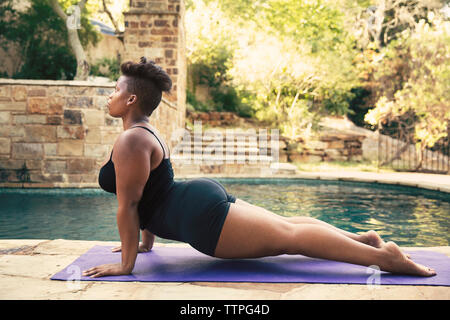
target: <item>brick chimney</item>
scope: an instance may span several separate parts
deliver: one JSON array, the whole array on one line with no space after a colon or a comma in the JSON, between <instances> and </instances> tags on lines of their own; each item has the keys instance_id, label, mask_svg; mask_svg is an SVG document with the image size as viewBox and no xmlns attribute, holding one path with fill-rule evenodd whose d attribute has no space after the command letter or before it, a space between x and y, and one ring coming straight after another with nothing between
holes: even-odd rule
<instances>
[{"instance_id":1,"label":"brick chimney","mask_svg":"<svg viewBox=\"0 0 450 320\"><path fill-rule=\"evenodd\" d=\"M185 110L186 90L186 62L184 18L185 10L184 0L130 0L130 10L124 13L125 26L124 39L125 52L122 62L130 60L138 62L142 55L154 61L166 71L172 79L173 83L173 87L170 94L164 94L164 98L177 106L178 111Z\"/></svg>"}]
</instances>

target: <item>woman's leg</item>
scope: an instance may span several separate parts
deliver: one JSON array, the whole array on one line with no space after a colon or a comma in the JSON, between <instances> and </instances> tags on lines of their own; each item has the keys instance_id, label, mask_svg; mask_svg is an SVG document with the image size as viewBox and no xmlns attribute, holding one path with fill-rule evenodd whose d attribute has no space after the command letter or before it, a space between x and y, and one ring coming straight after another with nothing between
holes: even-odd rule
<instances>
[{"instance_id":1,"label":"woman's leg","mask_svg":"<svg viewBox=\"0 0 450 320\"><path fill-rule=\"evenodd\" d=\"M263 214L267 214L294 224L316 224L331 229L340 233L354 240L379 248L385 243L375 231L371 230L360 235L343 230L329 224L323 221L310 217L299 216L293 217L284 217L269 211L269 210L251 204L241 199L236 198L236 204L248 206L254 209L259 211Z\"/></svg>"},{"instance_id":2,"label":"woman's leg","mask_svg":"<svg viewBox=\"0 0 450 320\"><path fill-rule=\"evenodd\" d=\"M231 203L215 252L215 256L221 258L253 258L286 254L301 254L311 257L339 261L367 266L374 265L378 266L381 270L390 272L428 276L435 274L434 270L429 269L413 262L406 257L393 242L388 242L379 249L354 240L332 229L316 224L294 224L267 214L263 214L254 208L236 203Z\"/></svg>"}]
</instances>

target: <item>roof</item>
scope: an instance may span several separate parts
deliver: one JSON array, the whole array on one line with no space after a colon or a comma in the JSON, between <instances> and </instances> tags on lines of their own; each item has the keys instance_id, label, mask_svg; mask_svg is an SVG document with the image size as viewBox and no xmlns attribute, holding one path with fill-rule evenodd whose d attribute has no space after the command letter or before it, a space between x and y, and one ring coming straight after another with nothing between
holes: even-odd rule
<instances>
[{"instance_id":1,"label":"roof","mask_svg":"<svg viewBox=\"0 0 450 320\"><path fill-rule=\"evenodd\" d=\"M105 34L115 36L115 30L109 26L99 21L93 19L89 19L92 25L97 26L99 30L102 34Z\"/></svg>"}]
</instances>

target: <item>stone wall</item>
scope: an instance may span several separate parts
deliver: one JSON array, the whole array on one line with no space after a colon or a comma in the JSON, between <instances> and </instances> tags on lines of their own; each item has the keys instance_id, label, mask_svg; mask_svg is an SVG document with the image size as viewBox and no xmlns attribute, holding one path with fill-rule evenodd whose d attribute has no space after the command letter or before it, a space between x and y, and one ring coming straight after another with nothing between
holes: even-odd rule
<instances>
[{"instance_id":1,"label":"stone wall","mask_svg":"<svg viewBox=\"0 0 450 320\"><path fill-rule=\"evenodd\" d=\"M107 97L114 89L115 83L100 85L84 81L22 80L0 79L0 187L98 187L97 179L100 167L108 158L114 142L118 135L123 131L122 120L110 117L106 105ZM171 149L170 137L178 128L184 128L185 110L164 99L161 104L151 116L150 123L160 131Z\"/></svg>"},{"instance_id":2,"label":"stone wall","mask_svg":"<svg viewBox=\"0 0 450 320\"><path fill-rule=\"evenodd\" d=\"M245 126L246 122L244 118L239 117L239 116L232 112L219 112L215 111L207 112L191 112L187 111L187 117L192 123L195 121L200 121L203 123L213 127L232 126Z\"/></svg>"},{"instance_id":3,"label":"stone wall","mask_svg":"<svg viewBox=\"0 0 450 320\"><path fill-rule=\"evenodd\" d=\"M111 59L113 58L117 58L118 56L123 57L124 49L124 45L117 36L102 33L102 38L98 44L96 45L89 44L86 50L87 59L90 64L96 64L100 59L107 58Z\"/></svg>"},{"instance_id":4,"label":"stone wall","mask_svg":"<svg viewBox=\"0 0 450 320\"><path fill-rule=\"evenodd\" d=\"M292 141L288 142L288 162L309 162L332 161L363 161L362 141L366 138L362 135L352 134L340 134L334 133L332 134L322 134L317 138L307 142L301 140L296 142Z\"/></svg>"}]
</instances>

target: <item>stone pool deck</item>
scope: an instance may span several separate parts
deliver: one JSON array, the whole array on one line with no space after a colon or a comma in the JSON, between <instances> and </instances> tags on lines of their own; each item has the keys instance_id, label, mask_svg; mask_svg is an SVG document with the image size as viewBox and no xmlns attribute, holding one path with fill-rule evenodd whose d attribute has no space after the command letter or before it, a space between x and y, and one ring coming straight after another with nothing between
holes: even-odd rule
<instances>
[{"instance_id":1,"label":"stone pool deck","mask_svg":"<svg viewBox=\"0 0 450 320\"><path fill-rule=\"evenodd\" d=\"M94 245L120 245L117 242L58 240L0 240L0 300L20 300L24 299L41 300L127 299L136 300L142 299L161 300L287 300L317 299L328 300L450 300L450 287L430 286L391 286L385 285L374 288L366 285L287 283L287 284L259 283L183 282L176 283L108 282L80 282L71 287L67 282L50 280L51 276L65 267ZM266 177L315 179L372 182L404 185L441 191L450 193L450 176L413 173L332 172L292 172L280 170L277 175L268 175ZM450 257L450 246L445 247L419 248L408 247L404 250L430 250L443 253ZM183 244L168 244L156 243L155 246L186 246ZM229 177L215 174L210 177ZM189 178L189 176L177 176L181 178ZM245 175L235 177L251 177Z\"/></svg>"},{"instance_id":2,"label":"stone pool deck","mask_svg":"<svg viewBox=\"0 0 450 320\"><path fill-rule=\"evenodd\" d=\"M65 267L94 245L118 245L118 242L82 241L58 240L0 240L0 300L19 300L27 299L36 300L100 300L107 299L138 300L142 299L149 300L293 300L317 299L324 300L392 300L450 300L450 287L430 286L399 286L385 285L375 288L365 285L288 283L243 283L197 282L158 283L144 282L114 282L84 281L72 284L62 281L49 280L51 276ZM431 248L403 248L408 249L432 250L450 255L450 247L435 247ZM156 243L155 246L184 246L184 244L168 244Z\"/></svg>"}]
</instances>

